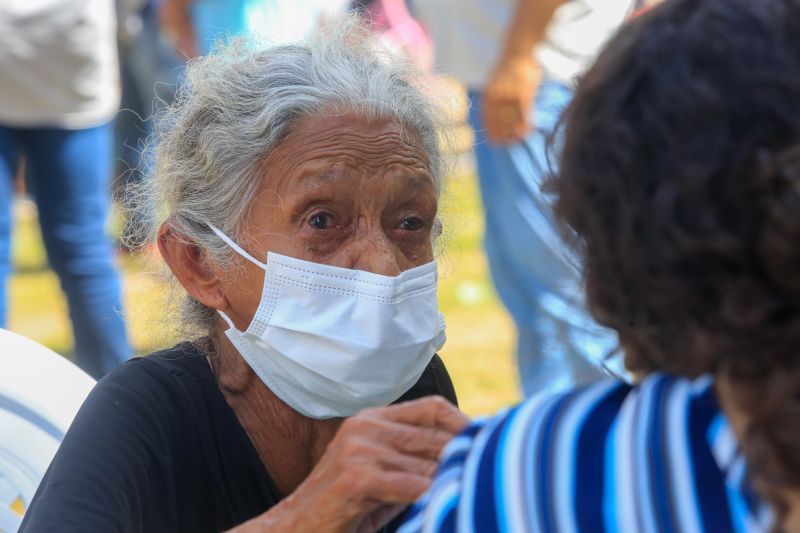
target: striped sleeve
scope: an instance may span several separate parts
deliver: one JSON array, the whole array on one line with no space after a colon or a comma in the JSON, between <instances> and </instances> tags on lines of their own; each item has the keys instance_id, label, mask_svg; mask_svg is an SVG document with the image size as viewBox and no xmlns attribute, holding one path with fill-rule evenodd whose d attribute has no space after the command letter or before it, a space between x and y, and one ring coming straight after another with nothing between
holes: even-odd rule
<instances>
[{"instance_id":1,"label":"striped sleeve","mask_svg":"<svg viewBox=\"0 0 800 533\"><path fill-rule=\"evenodd\" d=\"M696 531L700 532L761 531L736 524L764 524L761 506L743 499L740 485L731 485L730 476L719 468L710 438L719 440L724 419L718 410L710 380L688 381L655 375L636 387L613 381L600 382L573 392L539 396L495 417L476 422L447 446L441 459L439 469L430 490L413 507L400 531L404 533L431 532L625 532Z\"/></svg>"}]
</instances>

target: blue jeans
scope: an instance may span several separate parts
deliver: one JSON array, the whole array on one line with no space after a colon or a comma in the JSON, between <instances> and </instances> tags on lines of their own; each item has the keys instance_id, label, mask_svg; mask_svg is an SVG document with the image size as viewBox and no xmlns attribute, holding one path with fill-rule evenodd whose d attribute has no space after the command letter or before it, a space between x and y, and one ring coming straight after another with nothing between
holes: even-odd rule
<instances>
[{"instance_id":1,"label":"blue jeans","mask_svg":"<svg viewBox=\"0 0 800 533\"><path fill-rule=\"evenodd\" d=\"M548 198L541 192L541 186L551 168L553 156L548 156L548 141L557 124L561 112L571 99L571 91L561 83L545 82L539 88L532 118L535 129L522 141L508 145L495 145L486 140L481 117L481 93L470 90L471 107L468 119L475 133L475 152L486 220L485 245L493 281L499 295L512 316L518 330L517 354L520 378L526 395L547 391L553 391L588 382L602 375L601 366L605 356L617 346L616 334L596 324L585 311L582 285L575 260L562 242L552 216Z\"/></svg>"},{"instance_id":2,"label":"blue jeans","mask_svg":"<svg viewBox=\"0 0 800 533\"><path fill-rule=\"evenodd\" d=\"M119 43L122 90L120 110L115 119L115 164L114 175L118 177L115 182L115 190L127 216L125 230L132 239L130 243L136 245L144 243L147 237L141 228L149 227L155 217L154 209L149 206L131 206L125 193L126 188L141 181L152 168L151 154L145 151L145 145L153 130L154 116L164 105L173 101L182 64L161 35L156 6L151 1L146 8L140 11L141 31L130 39Z\"/></svg>"},{"instance_id":3,"label":"blue jeans","mask_svg":"<svg viewBox=\"0 0 800 533\"><path fill-rule=\"evenodd\" d=\"M112 125L76 130L49 128L15 128L0 126L0 327L6 323L6 287L11 268L12 203L14 196L14 179L19 155L25 155L27 185L38 207L38 215L45 247L51 265L58 275L67 300L74 333L76 362L91 376L98 378L132 356L122 315L120 283L105 230L110 201L109 186L112 169Z\"/></svg>"}]
</instances>

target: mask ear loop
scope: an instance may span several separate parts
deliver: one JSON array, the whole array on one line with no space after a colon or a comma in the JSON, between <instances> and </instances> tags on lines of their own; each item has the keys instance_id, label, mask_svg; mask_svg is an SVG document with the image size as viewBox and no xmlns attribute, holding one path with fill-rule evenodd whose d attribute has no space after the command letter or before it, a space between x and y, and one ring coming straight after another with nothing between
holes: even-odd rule
<instances>
[{"instance_id":1,"label":"mask ear loop","mask_svg":"<svg viewBox=\"0 0 800 533\"><path fill-rule=\"evenodd\" d=\"M206 223L207 226L224 242L240 255L262 269L266 271L268 266L255 258L233 240L211 223Z\"/></svg>"},{"instance_id":2,"label":"mask ear loop","mask_svg":"<svg viewBox=\"0 0 800 533\"><path fill-rule=\"evenodd\" d=\"M218 314L222 317L229 327L229 329L236 331L237 329L236 327L230 318L221 310L216 310Z\"/></svg>"},{"instance_id":3,"label":"mask ear loop","mask_svg":"<svg viewBox=\"0 0 800 533\"><path fill-rule=\"evenodd\" d=\"M206 222L207 226L224 242L240 255L262 269L266 271L267 265L257 260L250 254L224 233L211 223ZM218 313L224 320L228 324L229 328L236 331L236 327L232 320L221 310L217 310Z\"/></svg>"}]
</instances>

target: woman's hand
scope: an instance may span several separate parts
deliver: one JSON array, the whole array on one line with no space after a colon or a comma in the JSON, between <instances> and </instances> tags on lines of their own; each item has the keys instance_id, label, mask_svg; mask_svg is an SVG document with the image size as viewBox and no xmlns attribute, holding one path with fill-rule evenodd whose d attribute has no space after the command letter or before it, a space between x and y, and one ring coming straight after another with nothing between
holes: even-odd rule
<instances>
[{"instance_id":1,"label":"woman's hand","mask_svg":"<svg viewBox=\"0 0 800 533\"><path fill-rule=\"evenodd\" d=\"M482 114L487 137L492 143L502 144L515 142L523 138L533 127L529 119L530 113L541 77L541 70L531 51L526 55L501 60L495 69L484 91Z\"/></svg>"},{"instance_id":2,"label":"woman's hand","mask_svg":"<svg viewBox=\"0 0 800 533\"><path fill-rule=\"evenodd\" d=\"M298 532L337 532L374 531L387 523L408 504L413 502L429 487L442 447L468 424L469 419L441 397L430 397L387 407L366 410L345 421L308 477L291 495L269 511L233 530L238 533L287 531Z\"/></svg>"}]
</instances>

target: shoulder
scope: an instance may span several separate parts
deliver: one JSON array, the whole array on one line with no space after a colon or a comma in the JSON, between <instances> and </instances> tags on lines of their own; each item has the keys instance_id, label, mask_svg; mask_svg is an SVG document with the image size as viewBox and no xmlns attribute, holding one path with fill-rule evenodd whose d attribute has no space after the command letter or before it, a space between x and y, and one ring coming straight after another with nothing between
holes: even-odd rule
<instances>
[{"instance_id":1,"label":"shoulder","mask_svg":"<svg viewBox=\"0 0 800 533\"><path fill-rule=\"evenodd\" d=\"M148 355L133 358L110 373L100 381L108 380L114 382L134 381L144 375L150 375L157 379L164 377L180 377L187 373L201 377L211 376L210 372L203 372L202 367L209 368L205 361L205 356L195 343L187 342L182 342L170 348L154 352Z\"/></svg>"},{"instance_id":2,"label":"shoulder","mask_svg":"<svg viewBox=\"0 0 800 533\"><path fill-rule=\"evenodd\" d=\"M170 476L176 450L187 456L191 455L196 432L190 416L192 396L186 383L196 382L198 378L182 379L194 371L202 374L202 367L197 366L199 353L187 343L171 349L128 362L99 381L87 398L65 436L39 487L23 524L23 531L46 530L59 524L59 530L68 531L102 530L106 531L141 530L141 504L156 493ZM61 522L68 514L70 518L69 524Z\"/></svg>"},{"instance_id":3,"label":"shoulder","mask_svg":"<svg viewBox=\"0 0 800 533\"><path fill-rule=\"evenodd\" d=\"M595 409L605 410L606 404L612 417L618 412L620 401L630 391L630 387L620 382L606 381L565 393L538 395L495 416L477 420L448 444L441 457L439 469L431 489L414 507L401 531L407 533L418 531L436 522L436 531L453 531L466 520L477 530L490 532L509 529L503 522L520 513L527 515L527 509L536 507L540 489L532 490L543 477L543 469L549 469L554 463L546 454L557 447L550 444L553 439L566 439L573 436L566 429L577 419L585 419L588 411ZM490 503L514 495L503 503L505 510L500 514L496 505ZM543 530L533 524L530 530ZM523 524L529 524L527 516Z\"/></svg>"},{"instance_id":4,"label":"shoulder","mask_svg":"<svg viewBox=\"0 0 800 533\"><path fill-rule=\"evenodd\" d=\"M171 348L133 359L120 366L100 380L90 394L76 417L77 427L98 425L100 420L110 429L116 427L145 434L157 434L164 438L177 437L182 430L191 428L193 416L204 409L198 405L207 401L209 388L217 389L213 374L203 354L193 343L183 342Z\"/></svg>"},{"instance_id":5,"label":"shoulder","mask_svg":"<svg viewBox=\"0 0 800 533\"><path fill-rule=\"evenodd\" d=\"M678 439L686 437L691 418L702 412L709 425L717 412L710 380L693 382L655 374L634 387L619 381L603 381L569 392L536 396L496 416L477 421L450 443L443 453L435 480L430 490L413 509L402 532L409 533L436 522L435 531L451 531L458 525L470 525L483 532L524 530L567 531L600 529L614 512L614 495L625 496L629 506L638 497L634 490L635 484L627 482L632 458L643 437L655 433ZM672 411L686 414L685 418L666 415ZM665 431L664 424L672 424L671 431Z\"/></svg>"},{"instance_id":6,"label":"shoulder","mask_svg":"<svg viewBox=\"0 0 800 533\"><path fill-rule=\"evenodd\" d=\"M170 433L162 430L175 422L186 423L187 415L194 404L203 399L197 397L196 390L204 381L213 382L213 375L203 359L202 353L191 343L181 343L172 348L128 361L101 379L95 386L80 409L68 432L62 447L67 447L75 440L83 441L89 439L88 447L100 445L100 441L90 437L99 433L107 433L107 444L123 438L137 439L139 435L158 434L165 438Z\"/></svg>"},{"instance_id":7,"label":"shoulder","mask_svg":"<svg viewBox=\"0 0 800 533\"><path fill-rule=\"evenodd\" d=\"M193 343L185 342L165 350L159 351L143 357L134 358L114 370L99 381L90 395L88 402L97 397L103 398L121 396L137 403L141 408L150 405L161 410L170 406L163 403L166 399L179 400L193 385L213 381L213 375L201 351Z\"/></svg>"}]
</instances>

